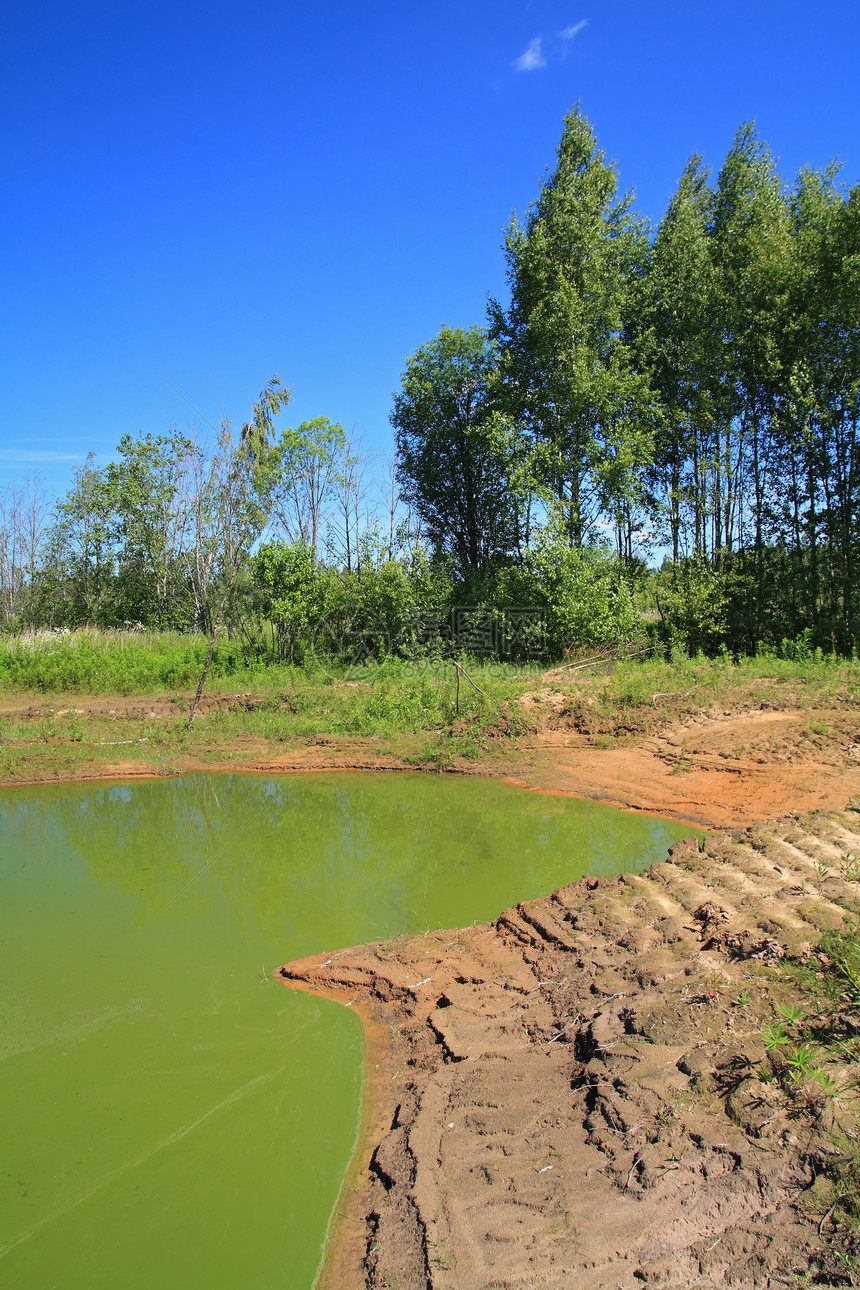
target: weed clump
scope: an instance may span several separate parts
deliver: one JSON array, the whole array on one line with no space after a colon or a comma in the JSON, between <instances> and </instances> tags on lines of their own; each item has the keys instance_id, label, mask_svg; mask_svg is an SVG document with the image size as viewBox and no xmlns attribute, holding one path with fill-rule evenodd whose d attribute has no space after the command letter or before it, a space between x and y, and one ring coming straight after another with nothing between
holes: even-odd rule
<instances>
[{"instance_id":1,"label":"weed clump","mask_svg":"<svg viewBox=\"0 0 860 1290\"><path fill-rule=\"evenodd\" d=\"M860 1266L860 1145L856 1125L860 1099L860 916L856 911L844 927L824 933L815 952L803 960L785 964L803 1001L781 1004L776 1018L762 1028L767 1060L759 1076L778 1081L789 1097L829 1125L830 1149L813 1163L817 1174L806 1201L819 1221L819 1234L829 1233L828 1274L834 1284L856 1285ZM842 871L852 879L857 870L854 856L842 856Z\"/></svg>"}]
</instances>

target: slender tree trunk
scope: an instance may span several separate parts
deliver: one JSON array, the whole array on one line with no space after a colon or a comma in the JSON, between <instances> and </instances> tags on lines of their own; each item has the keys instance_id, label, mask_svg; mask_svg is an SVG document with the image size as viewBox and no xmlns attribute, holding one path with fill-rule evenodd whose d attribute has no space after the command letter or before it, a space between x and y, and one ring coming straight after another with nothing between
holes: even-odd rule
<instances>
[{"instance_id":1,"label":"slender tree trunk","mask_svg":"<svg viewBox=\"0 0 860 1290\"><path fill-rule=\"evenodd\" d=\"M809 530L810 570L810 614L813 630L817 633L819 622L819 562L818 539L818 519L816 509L816 495L817 483L814 466L812 444L809 442L808 451L807 476L807 493L809 505L808 525Z\"/></svg>"},{"instance_id":2,"label":"slender tree trunk","mask_svg":"<svg viewBox=\"0 0 860 1290\"><path fill-rule=\"evenodd\" d=\"M222 613L238 572L238 564L234 567L227 587L222 595L212 626L209 646L201 675L192 705L186 726L186 731L190 730L193 723L211 663L218 629Z\"/></svg>"}]
</instances>

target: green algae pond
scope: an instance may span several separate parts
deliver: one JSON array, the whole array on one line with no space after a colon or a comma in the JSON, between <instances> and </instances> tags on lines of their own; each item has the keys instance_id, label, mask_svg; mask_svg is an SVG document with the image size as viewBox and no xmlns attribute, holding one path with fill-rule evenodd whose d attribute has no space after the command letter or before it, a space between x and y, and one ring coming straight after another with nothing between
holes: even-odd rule
<instances>
[{"instance_id":1,"label":"green algae pond","mask_svg":"<svg viewBox=\"0 0 860 1290\"><path fill-rule=\"evenodd\" d=\"M205 774L149 781L76 783L0 790L0 932L4 968L0 999L0 1098L4 1122L0 1172L0 1286L24 1290L176 1290L205 1285L208 1290L311 1290L321 1262L330 1216L354 1146L361 1106L363 1042L358 1017L340 1005L283 989L268 975L279 962L404 932L465 925L581 877L644 869L691 828L563 797L534 794L497 781L412 774L313 774L307 775Z\"/></svg>"}]
</instances>

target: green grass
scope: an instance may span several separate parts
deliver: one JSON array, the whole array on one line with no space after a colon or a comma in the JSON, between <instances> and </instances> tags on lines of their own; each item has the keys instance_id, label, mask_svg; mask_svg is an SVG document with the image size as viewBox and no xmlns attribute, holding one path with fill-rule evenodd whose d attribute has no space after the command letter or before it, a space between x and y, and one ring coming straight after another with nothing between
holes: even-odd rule
<instances>
[{"instance_id":1,"label":"green grass","mask_svg":"<svg viewBox=\"0 0 860 1290\"><path fill-rule=\"evenodd\" d=\"M552 686L576 692L593 687L595 677L602 681L596 692L605 706L631 710L644 707L675 710L695 709L704 703L736 698L740 687L748 701L767 701L785 687L806 692L807 702L857 701L860 696L860 663L826 655L813 656L803 661L766 657L712 660L675 655L671 661L648 659L598 665L593 671L559 672L549 679ZM207 637L170 633L141 633L84 629L72 633L0 638L0 691L75 694L148 694L188 689L197 683L208 646ZM268 664L240 641L221 638L216 645L209 680L214 688L268 690L303 673L311 677L323 675L376 683L381 679L423 682L424 678L454 675L449 663L423 664L395 658L359 669L312 659L305 668ZM534 662L527 668L473 659L468 666L487 678L535 677L550 664ZM463 681L461 695L470 689Z\"/></svg>"},{"instance_id":2,"label":"green grass","mask_svg":"<svg viewBox=\"0 0 860 1290\"><path fill-rule=\"evenodd\" d=\"M132 695L193 686L198 681L209 643L204 636L187 637L176 633L132 633L83 630L66 635L0 639L0 690L45 693L89 694L106 693ZM213 680L229 677L235 683L259 670L243 653L241 643L224 641L217 644L211 670Z\"/></svg>"},{"instance_id":3,"label":"green grass","mask_svg":"<svg viewBox=\"0 0 860 1290\"><path fill-rule=\"evenodd\" d=\"M25 710L0 720L0 779L12 781L97 772L98 766L117 761L137 762L165 769L185 758L216 763L281 752L327 738L373 738L373 753L443 768L460 758L477 759L525 728L518 699L537 678L517 668L461 659L475 685L461 678L458 701L455 670L449 661L417 665L394 659L357 669L317 662L304 666L254 664L228 672L223 656L221 670L210 676L203 705L190 732L184 731L192 689L199 676L195 655L181 638L92 638L13 649L18 689L8 691L29 699ZM76 693L90 696L80 712L76 712ZM112 709L111 695L132 696ZM63 690L46 687L51 677L63 683ZM235 661L235 646L227 644L223 652ZM100 702L90 701L101 692L107 696ZM133 695L147 695L138 704Z\"/></svg>"},{"instance_id":4,"label":"green grass","mask_svg":"<svg viewBox=\"0 0 860 1290\"><path fill-rule=\"evenodd\" d=\"M188 636L177 633L140 633L84 629L73 633L0 638L0 692L30 692L46 694L151 694L191 689L198 681L208 647L208 639L203 635ZM396 658L357 667L315 657L302 666L273 663L258 657L240 641L220 638L215 648L206 688L267 692L284 685L297 685L303 677L311 682L346 680L369 684L401 682L410 689L427 681L453 680L455 674L449 661L413 662ZM484 678L482 688L501 678L520 678L528 674L521 667L478 659L468 661L469 672L479 671ZM463 702L473 692L464 680L461 687Z\"/></svg>"},{"instance_id":5,"label":"green grass","mask_svg":"<svg viewBox=\"0 0 860 1290\"><path fill-rule=\"evenodd\" d=\"M820 658L802 661L754 657L728 661L681 657L669 662L662 660L620 662L611 678L608 692L619 706L637 707L662 702L686 709L699 708L705 703L738 698L739 689L747 702L764 702L780 697L784 687L806 693L806 703L830 703L837 699L857 702L860 698L860 662L826 655Z\"/></svg>"},{"instance_id":6,"label":"green grass","mask_svg":"<svg viewBox=\"0 0 860 1290\"><path fill-rule=\"evenodd\" d=\"M458 715L455 677L451 666L440 663L418 668L395 660L351 671L323 667L282 669L268 679L274 682L253 712L245 714L244 723L266 737L288 740L309 738L321 734L358 736L455 731L458 725L498 727L500 733L518 733L522 726L515 704L530 681L518 669L501 670L470 661L469 672L480 689L476 690L461 683ZM212 712L207 718L212 728L229 728L237 716L236 712Z\"/></svg>"},{"instance_id":7,"label":"green grass","mask_svg":"<svg viewBox=\"0 0 860 1290\"><path fill-rule=\"evenodd\" d=\"M841 930L828 932L821 938L815 958L804 962L786 960L780 971L792 982L792 1002L780 1006L779 1013L762 1033L767 1051L766 1073L777 1079L795 1099L803 1098L814 1114L826 1101L832 1105L832 1144L835 1150L819 1163L819 1176L809 1191L808 1202L815 1216L828 1225L827 1240L838 1270L853 1272L843 1284L855 1284L853 1274L860 1266L860 1145L849 1121L856 1122L860 1099L860 916L856 913Z\"/></svg>"},{"instance_id":8,"label":"green grass","mask_svg":"<svg viewBox=\"0 0 860 1290\"><path fill-rule=\"evenodd\" d=\"M650 658L600 664L577 672L561 671L547 676L548 683L566 696L573 722L592 737L636 734L703 711L771 708L775 710L833 708L849 711L860 706L860 663L827 655L800 661L763 657L728 659L689 658L682 656L669 660ZM816 734L831 734L831 724L816 719L811 723Z\"/></svg>"},{"instance_id":9,"label":"green grass","mask_svg":"<svg viewBox=\"0 0 860 1290\"><path fill-rule=\"evenodd\" d=\"M415 662L394 658L356 668L317 658L301 666L271 664L254 656L238 641L219 640L207 683L206 702L188 736L183 727L208 644L201 635L85 631L65 635L0 639L0 695L18 696L32 711L0 720L0 779L13 780L71 774L118 759L168 765L172 756L224 762L242 757L241 742L257 741L257 751L279 751L328 736L384 739L392 757L440 768L489 757L547 717L565 722L603 748L700 712L753 708L837 710L825 723L814 717L809 725L829 732L842 711L850 721L860 695L860 664L828 657L792 661L773 658L636 660L543 674L545 664L535 661L528 668L481 659L461 660L474 684L461 674L458 701L455 669L450 660ZM526 711L520 701L526 690L556 690L562 699ZM126 696L110 716L111 697L75 713L76 696ZM146 705L129 702L138 694L159 707L159 718L146 718ZM224 707L210 703L221 695Z\"/></svg>"}]
</instances>

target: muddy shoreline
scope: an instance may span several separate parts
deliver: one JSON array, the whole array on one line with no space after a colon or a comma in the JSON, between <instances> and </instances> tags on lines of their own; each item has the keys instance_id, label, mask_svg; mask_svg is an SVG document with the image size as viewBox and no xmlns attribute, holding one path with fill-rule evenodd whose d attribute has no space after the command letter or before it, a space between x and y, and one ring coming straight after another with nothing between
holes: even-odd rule
<instances>
[{"instance_id":1,"label":"muddy shoreline","mask_svg":"<svg viewBox=\"0 0 860 1290\"><path fill-rule=\"evenodd\" d=\"M535 717L535 733L523 739L490 740L476 759L457 758L444 768L422 762L408 736L398 737L392 750L382 752L374 736L316 736L288 749L275 750L245 738L207 743L205 756L181 745L136 750L132 758L115 754L108 739L104 748L93 748L86 764L73 767L63 761L63 743L45 745L30 773L4 774L0 764L0 787L76 780L148 778L202 771L308 774L320 771L402 771L497 776L525 788L557 793L711 827L744 827L783 816L792 810L837 809L860 792L860 751L856 715L842 704L805 709L739 706L736 710L708 710L683 719L668 719L638 734L632 732L604 747L600 737L578 728L579 718L549 711ZM82 721L127 723L129 707L103 712L103 700L81 700L74 710ZM42 708L3 706L3 715L39 722L44 714ZM0 747L14 756L15 740Z\"/></svg>"},{"instance_id":2,"label":"muddy shoreline","mask_svg":"<svg viewBox=\"0 0 860 1290\"><path fill-rule=\"evenodd\" d=\"M669 860L641 875L581 883L511 909L481 927L376 943L283 966L283 983L346 1003L362 1017L366 1049L366 1087L358 1145L332 1223L320 1290L464 1290L545 1287L631 1290L651 1283L670 1287L777 1286L841 1284L828 1252L828 1225L803 1200L831 1159L834 1106L841 1130L856 1123L856 1108L839 1099L820 1107L808 1088L806 1109L753 1075L762 1060L761 1029L785 994L782 955L803 954L860 902L860 891L838 878L838 856L860 852L860 815L843 809L860 794L860 751L855 724L838 708L817 712L812 738L809 711L706 712L605 749L583 733L546 722L535 737L495 747L478 761L458 763L444 773L495 776L528 790L563 795L681 820L714 831L704 845L676 846ZM175 751L158 762L101 760L77 773L29 781L149 778L203 771L297 774L351 770L440 772L375 748L372 738L320 738L278 753L240 746L203 760Z\"/></svg>"},{"instance_id":3,"label":"muddy shoreline","mask_svg":"<svg viewBox=\"0 0 860 1290\"><path fill-rule=\"evenodd\" d=\"M803 1117L785 1092L756 1078L764 1051L757 1007L786 993L778 965L786 954L805 954L825 926L839 926L859 894L835 879L812 886L816 866L833 862L849 847L860 853L860 817L854 812L796 816L765 826L676 844L667 861L642 874L582 882L509 910L489 925L385 941L284 965L278 975L291 988L310 989L356 1008L374 1035L373 1104L333 1232L321 1290L395 1286L400 1290L462 1290L541 1286L630 1290L651 1283L669 1287L774 1286L827 1270L827 1239L800 1201L832 1153L833 1107Z\"/></svg>"}]
</instances>

